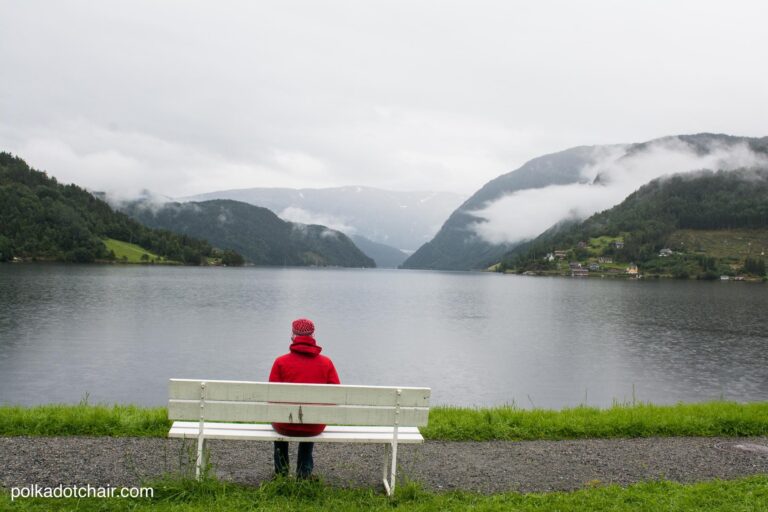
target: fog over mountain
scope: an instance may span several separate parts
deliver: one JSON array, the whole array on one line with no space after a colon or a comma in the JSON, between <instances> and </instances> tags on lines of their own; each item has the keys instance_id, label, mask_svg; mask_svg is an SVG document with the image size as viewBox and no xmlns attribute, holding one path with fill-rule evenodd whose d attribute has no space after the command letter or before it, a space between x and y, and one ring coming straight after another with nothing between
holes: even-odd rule
<instances>
[{"instance_id":1,"label":"fog over mountain","mask_svg":"<svg viewBox=\"0 0 768 512\"><path fill-rule=\"evenodd\" d=\"M374 261L366 255L344 234L320 225L311 225L286 222L267 209L236 201L224 200L179 203L173 202L154 202L148 199L115 204L124 212L145 225L178 233L203 238L218 248L236 250L249 262L257 265L371 267L375 266Z\"/></svg>"},{"instance_id":2,"label":"fog over mountain","mask_svg":"<svg viewBox=\"0 0 768 512\"><path fill-rule=\"evenodd\" d=\"M318 224L343 232L348 235L360 235L374 242L387 245L408 252L415 250L434 236L450 213L460 204L464 197L455 193L427 191L392 191L366 187L352 186L346 187L313 189L257 188L219 191L178 199L182 201L202 201L214 199L230 199L268 208L285 220L305 224Z\"/></svg>"},{"instance_id":3,"label":"fog over mountain","mask_svg":"<svg viewBox=\"0 0 768 512\"><path fill-rule=\"evenodd\" d=\"M724 170L765 165L768 151L768 138L752 138L713 134L698 134L666 137L643 143L578 147L533 159L516 170L498 177L484 186L451 215L435 238L421 248L404 263L405 268L429 268L459 270L483 267L492 263L521 241L533 238L561 220L583 218L619 203L629 194L652 179L669 174L707 169Z\"/></svg>"},{"instance_id":4,"label":"fog over mountain","mask_svg":"<svg viewBox=\"0 0 768 512\"><path fill-rule=\"evenodd\" d=\"M421 247L402 265L406 268L436 269L447 270L463 270L482 267L497 260L512 248L508 245L489 242L476 234L474 226L479 222L476 212L504 195L516 190L541 188L555 184L570 184L584 179L580 174L580 169L592 162L594 155L593 148L583 146L539 157L529 161L516 170L500 176L490 181L453 212L433 239Z\"/></svg>"},{"instance_id":5,"label":"fog over mountain","mask_svg":"<svg viewBox=\"0 0 768 512\"><path fill-rule=\"evenodd\" d=\"M768 165L768 156L764 153L757 153L743 139L714 137L697 140L683 137L669 137L652 141L641 146L629 145L609 148L595 147L592 163L585 165L580 172L581 180L576 183L515 191L487 204L483 208L469 212L478 219L469 226L484 240L494 244L513 243L532 238L562 220L571 219L580 220L617 204L638 188L654 179L668 174L701 170L730 170Z\"/></svg>"}]
</instances>

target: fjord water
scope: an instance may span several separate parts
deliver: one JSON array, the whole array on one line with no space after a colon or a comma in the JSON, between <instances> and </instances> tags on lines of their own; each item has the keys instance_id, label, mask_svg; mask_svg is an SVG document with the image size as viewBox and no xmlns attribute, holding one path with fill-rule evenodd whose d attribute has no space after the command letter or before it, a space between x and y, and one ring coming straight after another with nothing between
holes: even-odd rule
<instances>
[{"instance_id":1,"label":"fjord water","mask_svg":"<svg viewBox=\"0 0 768 512\"><path fill-rule=\"evenodd\" d=\"M335 362L344 384L427 386L433 388L433 403L474 406L509 404L557 408L583 404L603 406L636 400L664 403L718 399L756 401L768 398L768 286L748 283L546 278L476 273L381 270L229 268L127 266L0 265L0 404L76 403L87 395L90 402L160 405L166 401L169 377L266 381L274 358L288 349L291 319L304 315L316 321L318 342Z\"/></svg>"}]
</instances>

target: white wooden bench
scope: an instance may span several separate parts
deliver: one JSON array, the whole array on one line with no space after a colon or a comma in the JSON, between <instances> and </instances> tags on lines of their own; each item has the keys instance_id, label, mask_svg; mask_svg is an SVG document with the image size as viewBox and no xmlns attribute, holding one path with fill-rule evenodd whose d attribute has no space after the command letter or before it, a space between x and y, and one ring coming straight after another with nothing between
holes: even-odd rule
<instances>
[{"instance_id":1,"label":"white wooden bench","mask_svg":"<svg viewBox=\"0 0 768 512\"><path fill-rule=\"evenodd\" d=\"M423 443L423 438L417 427L427 425L431 390L426 388L276 383L237 381L170 379L168 417L174 422L169 433L170 438L197 438L196 476L200 478L204 446L206 439L235 440L370 443L384 444L384 461L382 477L387 494L391 496L395 488L398 443ZM328 424L321 434L311 437L282 436L271 427L272 422L284 423Z\"/></svg>"}]
</instances>

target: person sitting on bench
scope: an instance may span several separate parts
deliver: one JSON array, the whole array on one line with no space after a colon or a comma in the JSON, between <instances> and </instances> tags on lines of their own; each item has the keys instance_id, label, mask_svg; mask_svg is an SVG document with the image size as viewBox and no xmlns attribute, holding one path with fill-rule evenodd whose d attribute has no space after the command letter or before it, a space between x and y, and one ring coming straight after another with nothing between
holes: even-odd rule
<instances>
[{"instance_id":1,"label":"person sitting on bench","mask_svg":"<svg viewBox=\"0 0 768 512\"><path fill-rule=\"evenodd\" d=\"M290 352L277 358L273 364L269 378L270 382L304 383L313 384L341 384L332 360L320 354L322 347L318 346L314 337L315 326L310 319L300 318L292 322L292 331ZM273 428L282 435L301 437L310 437L320 434L325 428L324 424L273 423ZM314 442L299 442L296 478L307 479L311 477L313 469L313 453ZM288 441L274 441L274 463L276 475L287 475L289 470Z\"/></svg>"}]
</instances>

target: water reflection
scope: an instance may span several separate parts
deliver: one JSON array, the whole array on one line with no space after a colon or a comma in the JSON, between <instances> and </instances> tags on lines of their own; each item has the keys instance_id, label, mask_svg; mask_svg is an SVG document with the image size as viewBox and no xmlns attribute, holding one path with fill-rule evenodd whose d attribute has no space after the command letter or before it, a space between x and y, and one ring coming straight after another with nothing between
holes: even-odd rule
<instances>
[{"instance_id":1,"label":"water reflection","mask_svg":"<svg viewBox=\"0 0 768 512\"><path fill-rule=\"evenodd\" d=\"M764 400L768 389L766 374L768 332L762 316L768 305L768 288L745 283L653 282L535 278L481 274L379 270L242 269L38 265L1 265L0 270L0 402L12 403L77 402L86 391L94 401L164 404L167 381L170 376L256 380L264 380L275 357L288 349L290 320L298 316L312 317L318 325L318 342L335 361L344 383L430 385L436 403L466 405L514 403L524 406L560 407L580 404L603 405L634 398L662 403L723 397L736 400Z\"/></svg>"}]
</instances>

